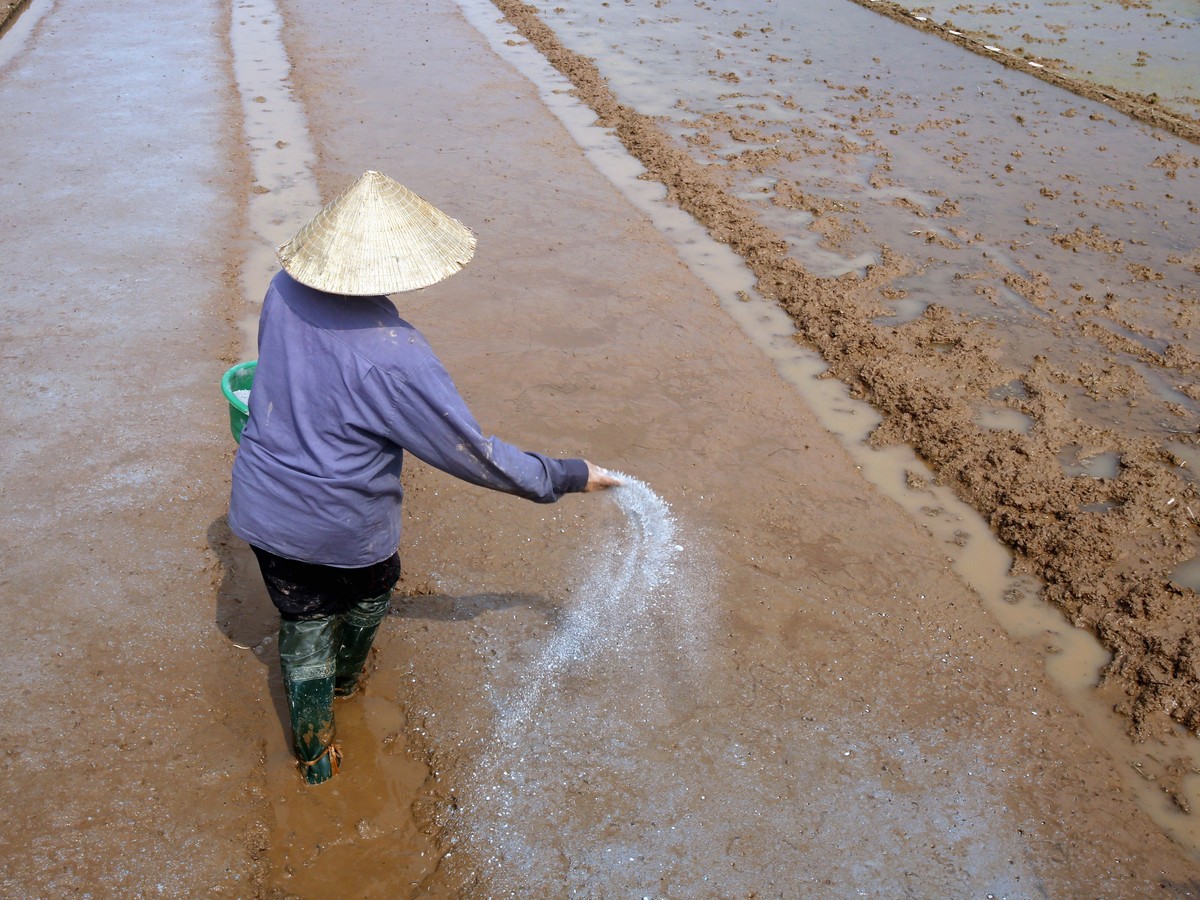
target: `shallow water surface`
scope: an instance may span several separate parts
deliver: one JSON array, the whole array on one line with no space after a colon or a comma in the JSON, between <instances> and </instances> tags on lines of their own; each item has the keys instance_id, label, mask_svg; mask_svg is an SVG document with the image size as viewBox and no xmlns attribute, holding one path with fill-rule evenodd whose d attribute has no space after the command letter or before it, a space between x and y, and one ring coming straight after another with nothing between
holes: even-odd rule
<instances>
[{"instance_id":1,"label":"shallow water surface","mask_svg":"<svg viewBox=\"0 0 1200 900\"><path fill-rule=\"evenodd\" d=\"M535 601L504 612L494 603L470 613L448 577L445 616L458 626L430 634L412 664L416 671L466 641L476 659L467 668L483 687L479 701L411 710L439 756L454 758L452 780L442 788L452 851L443 864L487 896L627 894L633 896L726 896L826 883L951 893L963 883L985 884L1002 896L1038 880L1036 866L1027 864L1016 813L1000 798L1016 786L1013 774L989 762L988 738L905 726L891 677L843 718L829 716L821 702L805 702L854 650L846 629L872 614L843 599L830 611L825 598L800 595L784 602L806 609L803 640L825 645L784 660L767 649L740 656L741 640L719 634L714 591L737 592L723 575L705 571L707 537L673 513L647 485L632 479L578 535L573 582L556 609ZM400 609L413 623L425 614L420 599Z\"/></svg>"},{"instance_id":2,"label":"shallow water surface","mask_svg":"<svg viewBox=\"0 0 1200 900\"><path fill-rule=\"evenodd\" d=\"M1124 91L1157 95L1160 102L1194 118L1200 113L1200 11L1192 0L1140 0L1134 3L1115 0L1014 0L1007 2L930 4L899 0L897 4L939 23L950 23L956 29L981 36L1017 54Z\"/></svg>"},{"instance_id":3,"label":"shallow water surface","mask_svg":"<svg viewBox=\"0 0 1200 900\"><path fill-rule=\"evenodd\" d=\"M1054 168L1071 153L1040 143L1038 159L1028 163L1012 126L1055 112L1066 122L1079 116L1079 98L1026 80L1014 87L971 55L952 51L930 73L928 87L915 90L907 72L902 93L889 88L888 68L877 57L866 68L867 87L852 92L845 84L854 56L854 29L833 27L831 17L861 15L842 3L800 9L774 6L744 14L718 4L629 3L596 11L543 4L543 17L571 47L596 58L620 99L659 119L710 166L726 168L729 192L756 205L762 219L789 239L790 251L810 269L831 278L878 261L878 234L914 254L916 271L882 294L876 326L895 327L919 319L931 304L944 304L986 323L994 355L1015 368L1047 355L1063 365L1078 363L1079 335L1064 339L1083 311L1065 315L1053 297L1054 279L1144 277L1139 263L1097 274L1095 258L1051 260L1005 231L1036 237L1030 201L1018 203L1023 190L1040 202L1059 200L1062 190L1044 186L1059 178L1083 186L1072 193L1080 220L1104 209L1130 210L1105 198L1114 188ZM1006 575L1011 559L991 542L988 530L943 491L933 500L911 484L917 461L855 451L877 419L836 424L840 408L855 405L801 387L831 428L846 438L876 482L955 547L956 567L1013 634L1045 635L1050 669L1085 709L1098 710L1089 694L1109 656L1089 638L1031 599L1039 585ZM803 386L824 369L818 361L804 362L798 348L771 350L773 342L792 333L752 301L752 281L717 251L656 208L650 189L634 200L650 211L661 231L673 235L683 256L727 301L726 308L774 359L788 378ZM1147 302L1139 325L1109 323L1113 330L1150 347L1157 329L1176 329L1186 340L1195 290L1181 273L1165 306ZM992 389L978 406L976 423L986 430L1027 434L1041 423L1021 410L1030 395L1019 377ZM1079 392L1071 396L1072 411L1135 438L1141 428L1159 429L1164 410L1135 411L1144 400L1114 409L1100 402L1100 392ZM1195 398L1176 389L1180 376L1135 355L1122 363L1139 366L1155 399L1174 404L1173 416L1194 414ZM1119 453L1070 449L1061 458L1063 474L1109 480L1120 474ZM1189 844L1195 828L1172 812L1156 789L1134 779L1129 782L1158 820ZM1141 217L1115 227L1141 227L1165 240L1130 242L1180 263L1171 253L1187 245L1159 230L1143 202L1131 204ZM1073 254L1089 244L1123 255L1126 245L1105 244L1098 225L1064 240L1057 224L1040 235ZM909 41L935 56L943 50L924 35L898 33L887 23L889 43ZM1084 143L1096 152L1094 128L1141 129L1091 113ZM1013 150L987 149L991 175L961 148L1001 143ZM588 151L617 183L628 177L607 153ZM889 126L889 135L916 133L918 139L879 143L875 119ZM1119 742L1120 725L1097 712L1095 728ZM1174 208L1195 214L1193 178ZM1113 365L1113 347L1092 342L1089 351ZM956 152L933 157L938 131ZM1097 516L1120 508L1101 501L1085 508ZM931 118L926 90L934 95L935 112L953 111L951 118ZM803 69L781 53L804 49ZM1180 173L1153 157L1163 173L1167 183ZM998 117L995 101L1013 105L1005 120ZM1102 176L1108 165L1084 168L1088 176ZM934 353L952 351L955 343L933 343ZM580 127L571 126L585 147L593 146ZM1186 740L1172 752L1195 755ZM838 215L854 227L840 228L829 222ZM956 196L965 179L975 192ZM1083 290L1083 282L1071 280L1066 290ZM1143 141L1140 153L1160 149ZM1179 197L1164 190L1167 206ZM1085 203L1089 191L1103 202ZM1071 127L1057 135L1069 143Z\"/></svg>"},{"instance_id":4,"label":"shallow water surface","mask_svg":"<svg viewBox=\"0 0 1200 900\"><path fill-rule=\"evenodd\" d=\"M824 502L826 484L804 485L821 467L788 424L795 398L763 411L756 393L772 397L776 379L749 378L757 363L719 343L729 329L695 304L681 306L624 256L630 285L598 296L591 260L573 268L562 260L581 248L555 245L549 253L520 246L519 283L486 340L454 319L480 308L415 295L405 303L457 339L446 345L495 385L507 378L530 384L499 400L506 426L546 430L545 409L574 405L602 384L583 426L590 442L638 460L641 479L671 501L669 529L607 500L534 511L435 482L410 495L406 565L415 575L399 605L372 688L407 709L406 728L429 755L432 777L417 808L424 832L440 833L447 852L433 882L468 886L479 896L561 892L696 896L790 889L807 877L847 888L950 894L984 886L999 894L1036 893L1052 868L1046 843L1090 801L1058 777L1091 751L1055 747L1057 729L1073 715L1038 694L1041 673L992 667L996 659L1016 660L957 578L939 576L952 554L904 558L906 528L863 482ZM649 90L651 107L679 117L679 138L728 171L728 189L788 223L792 250L826 275L857 275L880 260L878 229L928 256L959 242L936 155L919 147L904 178L894 177L896 149L876 145L835 101L849 89L830 78L805 99L754 95L767 110L743 108L728 69L694 74L669 100ZM1028 639L1059 647L1084 632L1027 614L1029 588L1006 604L1011 558L978 537L987 529L929 487L911 511L962 547L967 579L1028 627ZM992 236L956 268L920 262L900 292L879 296L878 312L923 308L943 289L978 307L972 264L1013 252ZM783 314L754 297L745 271L719 262L724 249L673 226L663 229L715 264L720 294L752 320ZM980 318L1037 336L1051 315L1003 279L992 279ZM771 110L815 162L779 157L797 171L784 177L771 171L773 137L751 133ZM918 482L920 468L894 447L874 478ZM868 430L879 420L828 379L839 393L827 405ZM1063 652L1071 683L1090 685L1103 658ZM698 85L730 116L674 107ZM584 140L588 153L638 174L627 153ZM580 174L550 184L594 210ZM765 331L783 358L805 357L789 332ZM1118 884L1123 866L1105 862L1089 869L1091 884ZM588 327L567 330L546 324L570 309L585 310ZM496 263L483 256L456 286L496 276ZM1021 402L1022 381L1009 373L998 384L1018 386L986 403ZM929 112L908 92L908 126L924 125ZM669 562L673 578L655 582L656 560ZM445 145L465 157L471 144L455 135ZM507 195L490 201L512 227ZM720 62L731 60L740 38L729 35ZM503 147L512 123L505 120L491 135ZM820 124L812 136L791 131L809 120ZM932 354L955 349L950 339L931 343ZM546 165L542 143L523 149ZM653 301L653 317L629 323ZM820 184L795 181L811 168ZM547 214L517 203L522 217ZM546 103L571 102L551 89ZM753 458L751 478L736 468Z\"/></svg>"}]
</instances>

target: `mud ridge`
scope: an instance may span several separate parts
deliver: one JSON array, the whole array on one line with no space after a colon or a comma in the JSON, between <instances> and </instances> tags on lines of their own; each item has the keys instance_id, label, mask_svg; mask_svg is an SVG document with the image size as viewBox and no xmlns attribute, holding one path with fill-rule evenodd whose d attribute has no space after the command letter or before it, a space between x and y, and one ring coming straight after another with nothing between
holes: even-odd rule
<instances>
[{"instance_id":1,"label":"mud ridge","mask_svg":"<svg viewBox=\"0 0 1200 900\"><path fill-rule=\"evenodd\" d=\"M6 2L0 3L0 37L4 34L20 14L30 4L31 0L11 0L11 2Z\"/></svg>"},{"instance_id":2,"label":"mud ridge","mask_svg":"<svg viewBox=\"0 0 1200 900\"><path fill-rule=\"evenodd\" d=\"M678 148L654 121L617 101L593 61L565 48L533 7L519 0L492 0L509 22L573 83L576 94L666 189L670 198L744 259L758 278L757 290L780 304L794 318L799 337L819 350L832 372L885 417L871 439L876 444L902 442L911 445L960 496L976 508L1017 556L1016 569L1038 575L1046 584L1046 595L1075 625L1093 630L1114 656L1103 677L1122 686L1128 697L1121 710L1139 737L1167 725L1164 713L1194 731L1200 727L1200 605L1196 594L1170 584L1169 571L1190 555L1200 506L1195 486L1181 478L1179 461L1156 444L1086 427L1066 413L1066 395L1057 389L1070 378L1039 358L1026 372L1001 367L983 328L940 307L931 306L919 320L896 327L877 327L871 320L882 313L877 297L895 279L913 270L912 263L885 246L864 277L817 278L790 256L783 238L760 222L748 203L724 191L719 175ZM992 431L973 424L973 405L1009 383L1022 388L1003 402L1033 420L1029 434ZM1105 479L1068 477L1059 458L1072 445L1111 447L1120 457L1120 473Z\"/></svg>"},{"instance_id":3,"label":"mud ridge","mask_svg":"<svg viewBox=\"0 0 1200 900\"><path fill-rule=\"evenodd\" d=\"M889 0L852 0L852 2L892 19L934 35L1008 67L1023 72L1088 99L1103 103L1130 117L1195 143L1200 143L1200 120L1156 106L1157 98L1152 95L1146 96L1074 77L1001 48L989 49L989 44L965 33L959 33L950 22L939 24L926 17L918 17L908 9Z\"/></svg>"}]
</instances>

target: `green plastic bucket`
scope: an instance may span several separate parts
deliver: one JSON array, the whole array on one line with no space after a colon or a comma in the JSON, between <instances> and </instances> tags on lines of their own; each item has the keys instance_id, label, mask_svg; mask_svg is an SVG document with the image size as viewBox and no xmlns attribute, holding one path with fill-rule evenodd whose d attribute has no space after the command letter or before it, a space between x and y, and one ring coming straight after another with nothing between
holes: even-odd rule
<instances>
[{"instance_id":1,"label":"green plastic bucket","mask_svg":"<svg viewBox=\"0 0 1200 900\"><path fill-rule=\"evenodd\" d=\"M233 366L224 373L221 382L222 391L229 404L230 428L235 441L240 442L243 429L248 419L249 411L247 405L234 392L250 390L253 384L258 360L254 360Z\"/></svg>"}]
</instances>

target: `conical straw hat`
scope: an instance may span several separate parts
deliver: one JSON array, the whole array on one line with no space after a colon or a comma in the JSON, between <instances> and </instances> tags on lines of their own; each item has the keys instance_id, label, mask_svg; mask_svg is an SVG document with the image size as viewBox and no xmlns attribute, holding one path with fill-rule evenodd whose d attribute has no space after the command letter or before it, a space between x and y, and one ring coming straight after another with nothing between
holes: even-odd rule
<instances>
[{"instance_id":1,"label":"conical straw hat","mask_svg":"<svg viewBox=\"0 0 1200 900\"><path fill-rule=\"evenodd\" d=\"M287 273L301 283L327 293L355 296L381 295L414 290L437 283L463 268L473 256L477 239L467 226L445 214L397 182L376 171L367 171L339 196L329 203L289 241L277 248L277 255Z\"/></svg>"}]
</instances>

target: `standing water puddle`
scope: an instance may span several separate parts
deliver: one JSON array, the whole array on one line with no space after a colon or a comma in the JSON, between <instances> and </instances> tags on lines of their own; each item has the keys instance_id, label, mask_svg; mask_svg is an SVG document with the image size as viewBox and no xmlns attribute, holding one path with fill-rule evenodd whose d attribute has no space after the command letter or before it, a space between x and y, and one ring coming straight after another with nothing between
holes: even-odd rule
<instances>
[{"instance_id":1,"label":"standing water puddle","mask_svg":"<svg viewBox=\"0 0 1200 900\"><path fill-rule=\"evenodd\" d=\"M487 38L494 50L539 87L542 101L559 118L593 164L671 240L682 259L712 288L726 311L775 364L782 376L797 388L824 426L838 436L867 479L922 524L944 546L956 572L1015 639L1035 641L1046 649L1046 671L1085 718L1100 744L1122 761L1125 784L1147 814L1174 839L1193 853L1200 853L1200 823L1180 812L1144 773L1170 757L1186 759L1200 773L1200 751L1195 740L1182 732L1150 749L1132 745L1125 733L1125 723L1100 701L1093 690L1110 655L1089 632L1075 628L1040 598L1040 581L1010 576L1012 554L996 540L986 522L948 489L937 485L935 476L908 447L869 448L865 440L881 419L871 407L851 398L843 383L822 376L827 368L820 356L796 343L794 323L780 307L756 294L754 276L730 248L714 241L690 216L665 202L665 189L656 182L639 178L645 171L612 134L595 125L595 113L573 97L570 83L503 21L498 21L498 9L487 0L457 0L471 24ZM1184 787L1191 805L1200 803L1200 786L1193 777ZM1005 422L1004 427L1020 427L1020 422Z\"/></svg>"},{"instance_id":2,"label":"standing water puddle","mask_svg":"<svg viewBox=\"0 0 1200 900\"><path fill-rule=\"evenodd\" d=\"M53 0L33 0L8 18L6 26L0 31L0 69L7 65L24 47L28 38L37 24L53 4Z\"/></svg>"},{"instance_id":3,"label":"standing water puddle","mask_svg":"<svg viewBox=\"0 0 1200 900\"><path fill-rule=\"evenodd\" d=\"M1172 579L1174 583L1183 588L1189 588L1196 591L1200 591L1200 558L1196 558L1179 565L1172 573Z\"/></svg>"},{"instance_id":4,"label":"standing water puddle","mask_svg":"<svg viewBox=\"0 0 1200 900\"><path fill-rule=\"evenodd\" d=\"M248 205L249 226L257 241L240 271L244 298L257 310L269 280L280 269L273 249L293 235L322 204L312 169L315 158L302 106L292 95L289 79L290 65L282 39L282 18L273 0L241 0L233 6L230 33L235 75L242 102L245 132L250 154L254 180ZM257 312L239 323L243 333L242 358L256 356Z\"/></svg>"},{"instance_id":5,"label":"standing water puddle","mask_svg":"<svg viewBox=\"0 0 1200 900\"><path fill-rule=\"evenodd\" d=\"M703 822L714 858L736 834L729 822L760 821L762 840L784 846L794 823L771 812L773 800L834 742L845 743L846 775L880 797L888 792L871 771L852 768L859 754L901 760L918 753L945 771L955 770L958 750L938 734L858 740L834 724L798 731L789 738L800 751L784 774L768 749L777 736L730 733L719 724L695 745L646 744L647 725L693 715L687 695L688 673L713 677L698 666L703 630L694 617L706 601L706 586L664 577L686 539L660 498L633 480L614 494L626 524L598 548L577 589L581 597L554 638L530 652L536 661L530 679L508 691L491 686L494 738L463 791L464 833L498 861L528 863L511 881L534 894L562 892L543 849L525 846L520 822L594 804L597 814L642 823L637 847L597 844L581 819L554 823L566 837L577 831L585 854L571 863L576 886L621 885L636 858L648 862L697 858L696 828ZM540 87L543 102L561 119L592 162L673 241L679 253L719 296L726 311L799 390L827 428L840 436L864 475L944 542L958 572L1012 635L1055 645L1046 668L1087 717L1099 740L1133 767L1141 763L1123 734L1123 723L1099 707L1090 690L1107 656L1097 643L1039 600L1037 584L1008 577L1011 557L974 512L941 487L905 447L871 451L863 442L879 418L835 381L818 377L826 370L819 357L796 344L792 322L776 305L756 296L753 277L729 248L716 243L689 217L664 203L662 186L637 179L644 170L615 139L594 125L594 115L569 95L569 85L534 51L497 23L497 9L485 0L458 0L467 17L501 55ZM271 0L246 0L233 8L231 37L255 179L248 215L261 247L243 267L244 296L255 305L276 265L271 249L294 232L321 202L312 172L313 153L302 111L290 91L279 13ZM976 872L1000 886L1007 884L1020 851L995 834L982 835L948 821L938 802L899 822L911 836L926 832L969 853ZM1155 785L1131 775L1126 784L1157 823L1193 851L1200 845L1200 828L1173 809ZM977 772L962 774L954 792L954 803L985 821L990 803ZM702 772L713 765L740 767L746 774L736 793L704 794ZM870 823L831 806L829 839L848 847ZM579 677L606 671L620 678L622 716L587 692L588 681L612 685L612 679ZM876 862L861 862L863 883L871 883L872 867L899 864L884 853ZM1179 740L1167 752L1200 761L1191 740ZM587 751L604 734L612 751L603 763ZM640 793L657 797L655 809L623 807ZM244 321L245 357L254 354L254 318ZM547 802L551 789L571 793L573 804ZM696 875L695 892L721 890L705 876ZM919 840L912 841L905 864L918 864ZM607 627L616 610L633 629ZM615 670L640 659L633 676ZM812 771L811 783L830 778L828 771ZM912 472L930 485L914 491ZM281 827L301 821L281 814ZM670 686L655 674L671 670ZM342 796L347 806L364 798Z\"/></svg>"},{"instance_id":6,"label":"standing water puddle","mask_svg":"<svg viewBox=\"0 0 1200 900\"><path fill-rule=\"evenodd\" d=\"M939 7L899 0L899 5L939 23L952 17L956 29L981 35L1007 49L1047 63L1046 56L1053 56L1058 67L1123 91L1158 95L1161 102L1186 115L1195 116L1200 109L1195 99L1200 92L1200 66L1196 66L1196 29L1200 24L1196 3L1185 0L1141 0L1137 2L1099 3L1089 0L1024 0L1020 3L949 4ZM1063 7L1071 9L1071 28L1056 26L1064 16Z\"/></svg>"}]
</instances>

